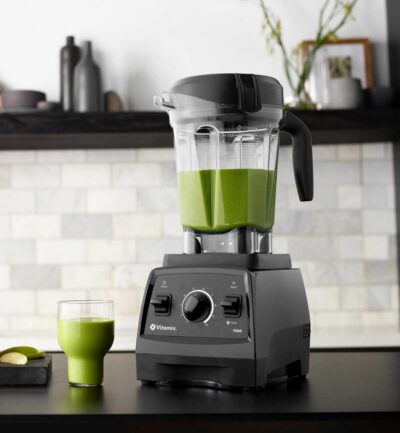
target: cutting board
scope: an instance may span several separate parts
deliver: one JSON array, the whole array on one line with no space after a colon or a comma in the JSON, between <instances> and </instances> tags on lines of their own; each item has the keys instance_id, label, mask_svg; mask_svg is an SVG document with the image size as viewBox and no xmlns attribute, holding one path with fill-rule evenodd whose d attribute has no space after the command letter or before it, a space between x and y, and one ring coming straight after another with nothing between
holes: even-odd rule
<instances>
[{"instance_id":1,"label":"cutting board","mask_svg":"<svg viewBox=\"0 0 400 433\"><path fill-rule=\"evenodd\" d=\"M47 355L43 358L29 361L26 365L22 365L0 364L0 386L40 386L47 385L50 376L52 364L52 359L51 355Z\"/></svg>"}]
</instances>

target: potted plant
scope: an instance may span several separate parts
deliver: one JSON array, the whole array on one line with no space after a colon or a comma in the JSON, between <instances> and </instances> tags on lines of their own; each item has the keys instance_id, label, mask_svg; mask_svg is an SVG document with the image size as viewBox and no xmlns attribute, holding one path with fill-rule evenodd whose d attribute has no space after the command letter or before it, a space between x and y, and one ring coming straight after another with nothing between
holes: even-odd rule
<instances>
[{"instance_id":1,"label":"potted plant","mask_svg":"<svg viewBox=\"0 0 400 433\"><path fill-rule=\"evenodd\" d=\"M266 5L264 0L259 0L263 15L263 23L262 28L264 33L268 51L271 53L276 46L279 49L283 57L283 65L286 78L292 92L292 100L290 106L303 109L312 109L316 107L307 90L307 83L316 53L321 46L328 42L333 42L338 40L338 32L350 19L357 0L326 0L322 6L319 15L318 25L315 37L312 44L302 57L301 43L296 46L290 53L283 40L282 27L281 20L274 15L270 8Z\"/></svg>"}]
</instances>

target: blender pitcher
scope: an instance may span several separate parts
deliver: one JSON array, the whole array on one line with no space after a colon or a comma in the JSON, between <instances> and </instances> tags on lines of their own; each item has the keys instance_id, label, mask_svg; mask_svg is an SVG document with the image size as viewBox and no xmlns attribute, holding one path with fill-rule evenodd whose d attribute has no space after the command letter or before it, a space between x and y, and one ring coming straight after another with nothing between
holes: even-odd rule
<instances>
[{"instance_id":1,"label":"blender pitcher","mask_svg":"<svg viewBox=\"0 0 400 433\"><path fill-rule=\"evenodd\" d=\"M155 97L155 105L168 111L175 142L181 222L184 230L184 253L272 253L272 238L271 233L274 222L279 138L281 132L288 132L292 136L294 174L300 200L308 201L313 199L313 180L311 134L303 122L290 112L283 109L283 91L278 81L268 76L244 74L214 74L186 78L178 81L169 92Z\"/></svg>"}]
</instances>

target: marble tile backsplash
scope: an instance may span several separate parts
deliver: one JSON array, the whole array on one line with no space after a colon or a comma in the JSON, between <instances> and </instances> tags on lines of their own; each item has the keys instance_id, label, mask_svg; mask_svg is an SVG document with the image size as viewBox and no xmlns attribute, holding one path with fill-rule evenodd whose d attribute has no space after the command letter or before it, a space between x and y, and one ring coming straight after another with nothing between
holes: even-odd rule
<instances>
[{"instance_id":1,"label":"marble tile backsplash","mask_svg":"<svg viewBox=\"0 0 400 433\"><path fill-rule=\"evenodd\" d=\"M54 329L57 300L72 298L111 298L115 300L117 328L135 333L144 286L149 270L160 265L164 252L181 252L181 230L179 220L174 153L172 149L115 150L0 151L0 335ZM389 142L361 145L314 146L315 176L315 200L309 203L299 203L295 187L289 146L281 149L279 163L276 220L274 231L274 252L291 252L295 265L301 267L307 288L314 330L346 327L362 331L375 327L396 327L399 319L395 209L392 146Z\"/></svg>"}]
</instances>

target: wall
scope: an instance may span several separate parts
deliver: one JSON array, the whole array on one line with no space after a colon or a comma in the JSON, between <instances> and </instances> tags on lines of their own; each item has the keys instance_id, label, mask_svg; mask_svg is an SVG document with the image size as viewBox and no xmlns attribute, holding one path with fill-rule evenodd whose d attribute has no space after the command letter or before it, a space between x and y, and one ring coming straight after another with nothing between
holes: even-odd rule
<instances>
[{"instance_id":1,"label":"wall","mask_svg":"<svg viewBox=\"0 0 400 433\"><path fill-rule=\"evenodd\" d=\"M55 333L56 301L62 299L91 298L109 298L115 300L118 348L133 348L142 293L150 269L160 265L164 252L181 252L181 230L179 222L174 157L173 149L139 150L98 150L1 152L0 179L0 341L9 343L36 344L46 348L57 348ZM314 345L339 344L358 344L362 338L368 344L382 343L381 333L396 332L399 317L396 260L392 146L383 142L370 145L314 146L316 199L309 203L299 203L295 189L289 147L282 147L279 162L276 223L274 230L274 252L291 252L295 264L301 267L306 284L312 316Z\"/></svg>"},{"instance_id":2,"label":"wall","mask_svg":"<svg viewBox=\"0 0 400 433\"><path fill-rule=\"evenodd\" d=\"M103 71L105 89L113 89L120 92L128 108L137 110L152 109L152 96L169 88L176 79L191 75L220 72L246 72L272 75L285 83L282 71L281 58L278 52L271 56L267 54L261 31L261 14L258 0L144 0L140 1L118 0L71 0L62 2L49 0L14 0L2 5L0 33L0 82L12 88L30 88L44 90L53 101L59 99L58 64L58 54L67 34L75 35L79 43L85 39L91 39L94 43L96 58ZM378 84L388 84L387 53L387 31L384 0L359 0L355 10L355 21L350 22L339 34L343 37L369 37L373 42L373 61L375 80ZM302 40L313 38L319 10L324 0L267 0L277 15L282 18L284 36L290 46L294 46Z\"/></svg>"}]
</instances>

